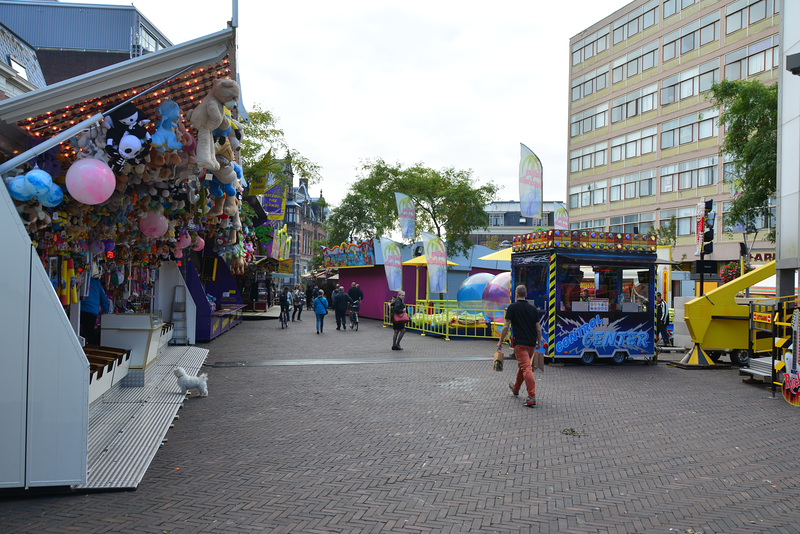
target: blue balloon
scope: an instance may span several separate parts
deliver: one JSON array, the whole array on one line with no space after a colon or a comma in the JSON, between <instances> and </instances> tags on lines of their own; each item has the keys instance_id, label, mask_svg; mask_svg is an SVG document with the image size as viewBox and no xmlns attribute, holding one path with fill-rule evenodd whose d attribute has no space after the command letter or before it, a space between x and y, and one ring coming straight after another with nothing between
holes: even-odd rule
<instances>
[{"instance_id":1,"label":"blue balloon","mask_svg":"<svg viewBox=\"0 0 800 534\"><path fill-rule=\"evenodd\" d=\"M63 198L63 192L61 188L55 183L51 183L48 191L45 195L41 195L38 197L40 202L43 206L50 207L56 207L62 202Z\"/></svg>"},{"instance_id":2,"label":"blue balloon","mask_svg":"<svg viewBox=\"0 0 800 534\"><path fill-rule=\"evenodd\" d=\"M29 192L38 197L42 195L46 195L49 191L52 184L52 177L46 172L40 169L36 168L27 173L25 176L25 181Z\"/></svg>"},{"instance_id":3,"label":"blue balloon","mask_svg":"<svg viewBox=\"0 0 800 534\"><path fill-rule=\"evenodd\" d=\"M12 198L18 201L26 201L31 199L34 195L28 191L24 176L20 175L12 179L8 186L8 191Z\"/></svg>"}]
</instances>

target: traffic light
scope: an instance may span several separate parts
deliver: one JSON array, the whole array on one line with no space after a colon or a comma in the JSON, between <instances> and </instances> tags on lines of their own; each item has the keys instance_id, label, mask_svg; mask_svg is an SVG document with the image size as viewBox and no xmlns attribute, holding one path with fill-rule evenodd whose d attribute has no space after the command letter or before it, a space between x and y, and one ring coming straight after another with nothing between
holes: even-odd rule
<instances>
[{"instance_id":1,"label":"traffic light","mask_svg":"<svg viewBox=\"0 0 800 534\"><path fill-rule=\"evenodd\" d=\"M714 225L716 217L716 213L714 210L713 200L707 200L705 203L704 227L702 251L703 254L711 254L713 251L714 229Z\"/></svg>"}]
</instances>

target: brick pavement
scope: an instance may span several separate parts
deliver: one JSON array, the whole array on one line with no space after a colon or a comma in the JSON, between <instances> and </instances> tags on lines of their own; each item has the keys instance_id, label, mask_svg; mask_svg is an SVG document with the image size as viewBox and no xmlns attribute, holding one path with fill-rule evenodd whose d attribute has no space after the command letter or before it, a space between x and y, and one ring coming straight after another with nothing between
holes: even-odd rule
<instances>
[{"instance_id":1,"label":"brick pavement","mask_svg":"<svg viewBox=\"0 0 800 534\"><path fill-rule=\"evenodd\" d=\"M245 322L208 345L209 398L189 398L137 491L0 500L0 522L3 532L135 532L158 533L233 532L485 532L665 533L798 532L800 456L790 452L800 440L796 409L757 385L743 384L736 370L683 370L665 365L553 365L537 376L537 408L527 408L506 389L517 365L509 360L503 373L491 372L492 341L445 340L406 333L403 352L391 351L391 331L370 320L363 321L359 332L336 332L332 315L328 315L325 335L314 335L313 316L304 311L305 320L281 332L276 321Z\"/></svg>"}]
</instances>

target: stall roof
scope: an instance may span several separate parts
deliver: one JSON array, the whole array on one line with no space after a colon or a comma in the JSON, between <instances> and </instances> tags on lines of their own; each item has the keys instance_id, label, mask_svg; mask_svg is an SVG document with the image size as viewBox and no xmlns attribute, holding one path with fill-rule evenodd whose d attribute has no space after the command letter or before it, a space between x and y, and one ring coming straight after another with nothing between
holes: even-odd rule
<instances>
[{"instance_id":1,"label":"stall roof","mask_svg":"<svg viewBox=\"0 0 800 534\"><path fill-rule=\"evenodd\" d=\"M164 79L170 77L183 69L208 65L216 62L235 51L234 28L229 28L222 31L84 74L10 99L0 101L0 116L5 122L10 123L28 118L34 115L74 105L86 100L88 95L98 96L111 94Z\"/></svg>"}]
</instances>

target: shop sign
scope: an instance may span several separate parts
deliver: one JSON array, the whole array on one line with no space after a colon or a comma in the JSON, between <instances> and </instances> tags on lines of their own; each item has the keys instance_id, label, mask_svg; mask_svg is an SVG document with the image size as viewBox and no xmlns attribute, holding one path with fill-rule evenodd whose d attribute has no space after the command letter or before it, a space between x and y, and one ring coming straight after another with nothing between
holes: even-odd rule
<instances>
[{"instance_id":1,"label":"shop sign","mask_svg":"<svg viewBox=\"0 0 800 534\"><path fill-rule=\"evenodd\" d=\"M341 245L330 248L326 247L323 248L323 255L324 267L329 268L356 267L361 266L373 266L375 263L375 257L372 239L359 244L353 243L342 243Z\"/></svg>"},{"instance_id":2,"label":"shop sign","mask_svg":"<svg viewBox=\"0 0 800 534\"><path fill-rule=\"evenodd\" d=\"M758 252L756 253L751 253L750 258L751 262L767 263L771 261L776 260L776 254L773 252Z\"/></svg>"},{"instance_id":3,"label":"shop sign","mask_svg":"<svg viewBox=\"0 0 800 534\"><path fill-rule=\"evenodd\" d=\"M630 355L645 354L652 354L654 338L653 327L653 321L641 321L634 319L627 315L611 323L598 314L591 318L587 316L569 317L559 316L556 328L556 338L555 351L556 355L567 355L578 356L587 351L594 352L600 357L612 357L616 351L627 351Z\"/></svg>"},{"instance_id":4,"label":"shop sign","mask_svg":"<svg viewBox=\"0 0 800 534\"><path fill-rule=\"evenodd\" d=\"M753 316L753 320L759 322L767 323L771 324L772 322L772 315L768 313L764 313L754 312Z\"/></svg>"},{"instance_id":5,"label":"shop sign","mask_svg":"<svg viewBox=\"0 0 800 534\"><path fill-rule=\"evenodd\" d=\"M293 267L293 259L284 259L279 261L277 272L285 274L291 274Z\"/></svg>"}]
</instances>

